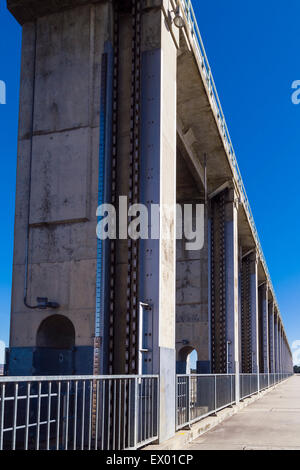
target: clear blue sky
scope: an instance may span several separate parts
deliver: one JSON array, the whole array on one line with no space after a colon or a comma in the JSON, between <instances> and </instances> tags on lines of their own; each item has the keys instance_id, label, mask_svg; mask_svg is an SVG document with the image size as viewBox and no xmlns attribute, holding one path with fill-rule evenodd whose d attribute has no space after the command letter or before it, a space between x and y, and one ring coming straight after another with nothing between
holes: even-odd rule
<instances>
[{"instance_id":1,"label":"clear blue sky","mask_svg":"<svg viewBox=\"0 0 300 470\"><path fill-rule=\"evenodd\" d=\"M300 268L298 246L300 239L299 203L300 145L300 107L291 103L291 83L300 78L299 39L300 0L264 2L256 0L245 2L238 0L214 0L213 2L194 0L198 21L235 149L281 309L283 318L290 342L300 339L299 307L300 303ZM7 83L7 105L0 105L0 147L2 167L1 195L0 199L2 220L0 236L0 340L8 341L12 263L17 130L21 29L5 8L5 1L0 4L0 79Z\"/></svg>"}]
</instances>

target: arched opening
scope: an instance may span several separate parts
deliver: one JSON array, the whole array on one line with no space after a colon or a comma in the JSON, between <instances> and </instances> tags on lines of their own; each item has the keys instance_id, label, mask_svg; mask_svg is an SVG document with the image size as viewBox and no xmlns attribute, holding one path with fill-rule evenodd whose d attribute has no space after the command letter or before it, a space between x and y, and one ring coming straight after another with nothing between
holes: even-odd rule
<instances>
[{"instance_id":1,"label":"arched opening","mask_svg":"<svg viewBox=\"0 0 300 470\"><path fill-rule=\"evenodd\" d=\"M75 329L72 322L66 317L61 315L53 315L43 320L38 330L36 343L38 347L44 348L63 349L72 349L75 345Z\"/></svg>"},{"instance_id":2,"label":"arched opening","mask_svg":"<svg viewBox=\"0 0 300 470\"><path fill-rule=\"evenodd\" d=\"M72 322L66 317L62 315L54 315L43 320L37 332L36 343L37 347L34 356L34 374L39 375L72 375L75 370L74 360L75 340L75 329Z\"/></svg>"},{"instance_id":3,"label":"arched opening","mask_svg":"<svg viewBox=\"0 0 300 470\"><path fill-rule=\"evenodd\" d=\"M197 371L197 367L198 355L196 349L191 346L184 346L179 352L178 356L177 367L177 373L183 374L187 374L196 373Z\"/></svg>"}]
</instances>

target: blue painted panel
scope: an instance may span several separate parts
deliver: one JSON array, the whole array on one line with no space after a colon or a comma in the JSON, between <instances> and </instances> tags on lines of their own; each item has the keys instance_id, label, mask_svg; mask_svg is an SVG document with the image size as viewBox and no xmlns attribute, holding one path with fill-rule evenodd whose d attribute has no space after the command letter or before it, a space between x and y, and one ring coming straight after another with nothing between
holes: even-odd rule
<instances>
[{"instance_id":1,"label":"blue painted panel","mask_svg":"<svg viewBox=\"0 0 300 470\"><path fill-rule=\"evenodd\" d=\"M6 355L7 363L7 375L14 376L31 376L33 373L32 369L33 365L33 356L35 348L27 347L21 348L11 348L7 350L7 357Z\"/></svg>"}]
</instances>

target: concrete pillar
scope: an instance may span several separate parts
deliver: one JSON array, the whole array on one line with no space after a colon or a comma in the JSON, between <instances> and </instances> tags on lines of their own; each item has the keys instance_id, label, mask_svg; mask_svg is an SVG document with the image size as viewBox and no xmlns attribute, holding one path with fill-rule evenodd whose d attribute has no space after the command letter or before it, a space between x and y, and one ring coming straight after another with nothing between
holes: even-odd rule
<instances>
[{"instance_id":1,"label":"concrete pillar","mask_svg":"<svg viewBox=\"0 0 300 470\"><path fill-rule=\"evenodd\" d=\"M142 17L142 81L141 85L142 107L141 138L141 202L145 203L149 209L151 204L160 204L160 219L159 238L155 239L143 240L141 244L140 295L141 301L151 305L152 329L151 338L152 360L144 364L143 371L160 375L159 440L163 441L171 437L175 432L176 357L175 340L176 314L176 150L176 93L177 49L173 38L178 38L179 30L174 26L171 34L165 19L164 11L168 15L168 1L162 1L163 7L157 7L157 2L148 1Z\"/></svg>"},{"instance_id":2,"label":"concrete pillar","mask_svg":"<svg viewBox=\"0 0 300 470\"><path fill-rule=\"evenodd\" d=\"M251 315L251 327L252 363L252 373L259 373L259 348L258 325L258 281L257 264L258 260L256 251L250 254L250 301L251 305L250 309Z\"/></svg>"},{"instance_id":3,"label":"concrete pillar","mask_svg":"<svg viewBox=\"0 0 300 470\"><path fill-rule=\"evenodd\" d=\"M261 372L265 373L269 373L269 336L268 301L268 289L267 282L260 287L261 291L261 303L262 325L262 352L263 356L262 361L263 365L263 369Z\"/></svg>"},{"instance_id":4,"label":"concrete pillar","mask_svg":"<svg viewBox=\"0 0 300 470\"><path fill-rule=\"evenodd\" d=\"M270 369L270 373L274 373L275 371L275 347L274 334L275 336L274 327L274 305L273 301L271 301L268 306L269 316L269 341Z\"/></svg>"},{"instance_id":5,"label":"concrete pillar","mask_svg":"<svg viewBox=\"0 0 300 470\"><path fill-rule=\"evenodd\" d=\"M239 260L238 237L238 208L237 199L234 189L228 191L225 212L225 243L226 289L226 331L227 347L228 373L234 373L239 374L239 288ZM237 375L236 386L236 396L239 397L239 381Z\"/></svg>"}]
</instances>

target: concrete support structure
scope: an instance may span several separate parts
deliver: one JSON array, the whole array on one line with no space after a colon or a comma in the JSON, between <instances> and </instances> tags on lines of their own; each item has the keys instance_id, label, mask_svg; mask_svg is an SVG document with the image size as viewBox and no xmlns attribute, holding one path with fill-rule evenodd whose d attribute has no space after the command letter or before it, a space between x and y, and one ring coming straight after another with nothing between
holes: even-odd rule
<instances>
[{"instance_id":1,"label":"concrete support structure","mask_svg":"<svg viewBox=\"0 0 300 470\"><path fill-rule=\"evenodd\" d=\"M13 375L26 375L55 372L76 373L92 373L95 315L97 241L95 235L98 188L98 173L100 128L99 111L101 80L101 61L106 42L111 39L111 6L109 2L64 2L64 8L60 7L58 2L30 2L30 9L27 1L8 1L8 6L23 26L18 153L12 306L8 372ZM55 337L46 337L45 330L51 335L51 325L46 322L56 310L29 308L38 304L37 297L44 297L59 303ZM68 335L72 339L68 342L63 340Z\"/></svg>"},{"instance_id":2,"label":"concrete support structure","mask_svg":"<svg viewBox=\"0 0 300 470\"><path fill-rule=\"evenodd\" d=\"M142 201L149 207L154 203L160 205L160 229L159 240L143 240L140 256L144 261L140 272L141 300L152 305L152 319L153 323L152 342L153 357L152 362L147 361L144 373L160 374L160 414L159 418L160 428L159 432L160 440L165 440L173 435L175 426L175 375L176 353L175 349L176 307L176 188L176 91L177 53L176 44L166 24L163 8L147 8L143 15L142 70L142 127L141 132L142 144L142 174L141 193ZM175 27L173 34L178 38L178 31Z\"/></svg>"},{"instance_id":3,"label":"concrete support structure","mask_svg":"<svg viewBox=\"0 0 300 470\"><path fill-rule=\"evenodd\" d=\"M213 87L210 67L207 73L205 55L200 58L196 35L181 8L185 29L174 26L174 9L182 0L63 0L7 0L8 7L23 27L14 258L10 344L8 355L9 375L58 374L158 374L160 378L159 407L159 439L163 441L174 435L176 420L176 372L185 373L188 354L195 349L198 355L197 373L248 373L290 371L292 366L290 352L272 285L256 232L232 147ZM121 211L120 219L128 223L133 217L122 204L125 195L129 204L142 203L148 208L148 238L141 240L128 239L128 231L116 233L117 239L98 242L96 235L98 205L109 202ZM187 237L176 241L176 204L201 204L203 244L195 250L186 249ZM152 217L153 205L159 206L159 228ZM236 397L239 398L239 380L236 376Z\"/></svg>"},{"instance_id":4,"label":"concrete support structure","mask_svg":"<svg viewBox=\"0 0 300 470\"><path fill-rule=\"evenodd\" d=\"M275 348L274 346L275 360L275 373L278 373L279 371L279 346L278 348L279 340L278 336L279 326L278 328L279 320L278 313L275 309L274 314L274 342Z\"/></svg>"},{"instance_id":5,"label":"concrete support structure","mask_svg":"<svg viewBox=\"0 0 300 470\"><path fill-rule=\"evenodd\" d=\"M269 319L269 349L270 369L270 373L274 373L275 371L275 330L274 317L275 319L274 310L274 302L271 300L268 305Z\"/></svg>"},{"instance_id":6,"label":"concrete support structure","mask_svg":"<svg viewBox=\"0 0 300 470\"><path fill-rule=\"evenodd\" d=\"M258 261L256 252L252 252L250 256L250 300L251 330L251 341L252 369L252 373L259 373L259 338L258 315Z\"/></svg>"},{"instance_id":7,"label":"concrete support structure","mask_svg":"<svg viewBox=\"0 0 300 470\"><path fill-rule=\"evenodd\" d=\"M239 250L238 245L238 207L237 196L234 190L230 190L226 199L225 216L225 254L226 276L226 333L227 355L227 373L239 373L239 296L238 289L238 262L239 258L238 254Z\"/></svg>"}]
</instances>

